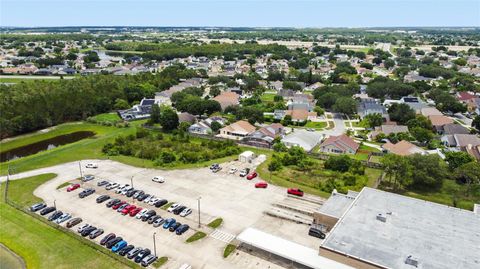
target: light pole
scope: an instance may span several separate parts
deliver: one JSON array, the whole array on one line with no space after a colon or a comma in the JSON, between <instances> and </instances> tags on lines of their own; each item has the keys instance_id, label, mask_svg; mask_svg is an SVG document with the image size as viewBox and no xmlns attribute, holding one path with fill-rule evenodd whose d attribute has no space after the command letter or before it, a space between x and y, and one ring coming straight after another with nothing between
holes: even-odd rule
<instances>
[{"instance_id":1,"label":"light pole","mask_svg":"<svg viewBox=\"0 0 480 269\"><path fill-rule=\"evenodd\" d=\"M131 186L133 190L133 177L135 176L132 176L131 179ZM134 199L132 194L132 205L134 203Z\"/></svg>"},{"instance_id":2,"label":"light pole","mask_svg":"<svg viewBox=\"0 0 480 269\"><path fill-rule=\"evenodd\" d=\"M153 237L154 251L154 255L157 256L156 251L156 242L155 238L156 232L153 233Z\"/></svg>"},{"instance_id":3,"label":"light pole","mask_svg":"<svg viewBox=\"0 0 480 269\"><path fill-rule=\"evenodd\" d=\"M56 200L55 198L53 202L54 203L54 207L56 210Z\"/></svg>"},{"instance_id":4,"label":"light pole","mask_svg":"<svg viewBox=\"0 0 480 269\"><path fill-rule=\"evenodd\" d=\"M80 175L80 179L83 183L82 177L84 176L82 174L81 161L79 161L79 167Z\"/></svg>"},{"instance_id":5,"label":"light pole","mask_svg":"<svg viewBox=\"0 0 480 269\"><path fill-rule=\"evenodd\" d=\"M200 207L200 203L201 197L197 198L198 214L198 228L201 228L200 216L201 214Z\"/></svg>"}]
</instances>

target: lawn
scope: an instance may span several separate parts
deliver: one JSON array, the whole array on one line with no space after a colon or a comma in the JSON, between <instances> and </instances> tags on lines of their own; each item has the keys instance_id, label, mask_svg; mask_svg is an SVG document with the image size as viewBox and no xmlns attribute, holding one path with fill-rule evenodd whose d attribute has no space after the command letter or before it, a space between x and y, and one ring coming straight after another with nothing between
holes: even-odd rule
<instances>
[{"instance_id":1,"label":"lawn","mask_svg":"<svg viewBox=\"0 0 480 269\"><path fill-rule=\"evenodd\" d=\"M117 113L105 113L97 115L93 117L92 118L92 119L99 123L104 122L115 123L121 120Z\"/></svg>"},{"instance_id":2,"label":"lawn","mask_svg":"<svg viewBox=\"0 0 480 269\"><path fill-rule=\"evenodd\" d=\"M274 97L277 95L274 93L265 93L260 96L261 101L266 102L274 102Z\"/></svg>"},{"instance_id":3,"label":"lawn","mask_svg":"<svg viewBox=\"0 0 480 269\"><path fill-rule=\"evenodd\" d=\"M224 250L223 257L226 258L236 249L236 246L232 244L228 244L225 248Z\"/></svg>"},{"instance_id":4,"label":"lawn","mask_svg":"<svg viewBox=\"0 0 480 269\"><path fill-rule=\"evenodd\" d=\"M205 237L206 235L206 233L199 231L196 232L196 233L189 237L186 241L187 243L191 243L195 241L199 240Z\"/></svg>"},{"instance_id":5,"label":"lawn","mask_svg":"<svg viewBox=\"0 0 480 269\"><path fill-rule=\"evenodd\" d=\"M214 220L207 225L207 226L215 229L219 227L223 222L223 219L222 218L218 218Z\"/></svg>"},{"instance_id":6,"label":"lawn","mask_svg":"<svg viewBox=\"0 0 480 269\"><path fill-rule=\"evenodd\" d=\"M308 121L305 126L306 128L323 129L327 127L327 122L316 122Z\"/></svg>"},{"instance_id":7,"label":"lawn","mask_svg":"<svg viewBox=\"0 0 480 269\"><path fill-rule=\"evenodd\" d=\"M4 183L0 187L0 236L0 242L6 246L24 259L28 268L72 268L72 264L77 268L140 268L127 260L128 265L114 259L105 254L101 247L87 242L82 238L76 239L76 234L68 234L60 230L55 229L42 221L31 216L8 205L4 201ZM21 206L26 206L41 200L34 196L32 192L36 188L41 184L51 179L57 175L54 174L46 174L9 182L9 190L8 194L9 200L15 201Z\"/></svg>"}]
</instances>

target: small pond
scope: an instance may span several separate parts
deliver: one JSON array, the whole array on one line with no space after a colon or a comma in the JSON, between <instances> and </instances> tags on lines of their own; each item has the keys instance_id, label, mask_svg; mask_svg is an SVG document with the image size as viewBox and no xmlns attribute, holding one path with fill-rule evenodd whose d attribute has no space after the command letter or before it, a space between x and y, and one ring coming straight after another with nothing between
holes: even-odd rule
<instances>
[{"instance_id":1,"label":"small pond","mask_svg":"<svg viewBox=\"0 0 480 269\"><path fill-rule=\"evenodd\" d=\"M38 152L47 150L63 145L75 142L95 135L95 133L90 131L81 131L77 132L61 135L34 143L24 146L16 148L0 153L0 162L5 162L14 159L19 158L38 153Z\"/></svg>"}]
</instances>

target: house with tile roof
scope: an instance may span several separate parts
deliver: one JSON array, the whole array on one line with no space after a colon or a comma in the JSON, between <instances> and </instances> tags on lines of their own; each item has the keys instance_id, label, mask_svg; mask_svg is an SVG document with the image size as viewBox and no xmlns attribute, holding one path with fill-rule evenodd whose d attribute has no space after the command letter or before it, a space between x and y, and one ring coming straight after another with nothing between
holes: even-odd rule
<instances>
[{"instance_id":1,"label":"house with tile roof","mask_svg":"<svg viewBox=\"0 0 480 269\"><path fill-rule=\"evenodd\" d=\"M231 91L229 92L223 92L219 95L213 98L213 100L214 100L221 104L220 105L223 111L224 110L229 106L236 106L240 104L239 99L240 101L240 95L235 92Z\"/></svg>"},{"instance_id":2,"label":"house with tile roof","mask_svg":"<svg viewBox=\"0 0 480 269\"><path fill-rule=\"evenodd\" d=\"M247 144L259 147L263 147L270 148L273 144L274 139L278 137L282 138L285 134L284 126L278 123L273 123L272 125L265 126L246 136L242 141Z\"/></svg>"},{"instance_id":3,"label":"house with tile roof","mask_svg":"<svg viewBox=\"0 0 480 269\"><path fill-rule=\"evenodd\" d=\"M415 154L426 154L426 151L419 147L405 140L403 140L395 144L389 143L382 145L382 148L388 152L394 154L402 156L407 156Z\"/></svg>"},{"instance_id":4,"label":"house with tile roof","mask_svg":"<svg viewBox=\"0 0 480 269\"><path fill-rule=\"evenodd\" d=\"M373 139L374 139L380 134L384 134L387 136L393 133L393 134L402 133L408 133L409 131L408 127L403 125L382 125L378 127L375 127L375 130L370 134L370 138Z\"/></svg>"},{"instance_id":5,"label":"house with tile roof","mask_svg":"<svg viewBox=\"0 0 480 269\"><path fill-rule=\"evenodd\" d=\"M355 154L359 148L359 144L353 140L353 139L348 136L344 134L337 136L331 136L324 141L320 146L320 151L323 152L327 153L346 154Z\"/></svg>"},{"instance_id":6,"label":"house with tile roof","mask_svg":"<svg viewBox=\"0 0 480 269\"><path fill-rule=\"evenodd\" d=\"M435 130L439 133L443 133L443 127L448 124L452 124L453 122L453 120L443 115L430 115L432 116L428 116Z\"/></svg>"},{"instance_id":7,"label":"house with tile roof","mask_svg":"<svg viewBox=\"0 0 480 269\"><path fill-rule=\"evenodd\" d=\"M256 128L247 121L241 120L224 127L219 130L219 137L238 140L243 138L256 131Z\"/></svg>"}]
</instances>

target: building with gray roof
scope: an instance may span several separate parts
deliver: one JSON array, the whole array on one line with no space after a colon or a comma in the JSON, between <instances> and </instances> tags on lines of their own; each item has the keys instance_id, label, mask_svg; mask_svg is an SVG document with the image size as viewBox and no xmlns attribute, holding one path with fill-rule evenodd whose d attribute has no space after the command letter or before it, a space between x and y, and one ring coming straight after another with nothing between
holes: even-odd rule
<instances>
[{"instance_id":1,"label":"building with gray roof","mask_svg":"<svg viewBox=\"0 0 480 269\"><path fill-rule=\"evenodd\" d=\"M357 268L393 268L397 269L432 268L447 269L456 268L469 269L480 268L480 215L473 212L383 191L365 187L356 197L346 210L339 208L342 215L320 246L320 255Z\"/></svg>"},{"instance_id":2,"label":"building with gray roof","mask_svg":"<svg viewBox=\"0 0 480 269\"><path fill-rule=\"evenodd\" d=\"M306 151L308 152L312 150L316 145L320 143L320 142L323 137L324 136L316 132L312 132L300 129L296 129L295 131L291 133L286 136L281 140L287 147L298 146L302 148Z\"/></svg>"}]
</instances>

